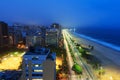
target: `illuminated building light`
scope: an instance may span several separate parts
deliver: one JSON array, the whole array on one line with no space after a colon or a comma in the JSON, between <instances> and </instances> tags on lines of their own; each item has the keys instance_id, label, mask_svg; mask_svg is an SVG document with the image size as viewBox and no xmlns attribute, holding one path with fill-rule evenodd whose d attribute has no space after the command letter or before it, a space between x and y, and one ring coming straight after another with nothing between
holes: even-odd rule
<instances>
[{"instance_id":1,"label":"illuminated building light","mask_svg":"<svg viewBox=\"0 0 120 80\"><path fill-rule=\"evenodd\" d=\"M34 72L43 72L43 70L34 70Z\"/></svg>"},{"instance_id":2,"label":"illuminated building light","mask_svg":"<svg viewBox=\"0 0 120 80\"><path fill-rule=\"evenodd\" d=\"M31 79L34 80L44 80L42 79Z\"/></svg>"},{"instance_id":3,"label":"illuminated building light","mask_svg":"<svg viewBox=\"0 0 120 80\"><path fill-rule=\"evenodd\" d=\"M39 65L35 65L35 67L39 67Z\"/></svg>"}]
</instances>

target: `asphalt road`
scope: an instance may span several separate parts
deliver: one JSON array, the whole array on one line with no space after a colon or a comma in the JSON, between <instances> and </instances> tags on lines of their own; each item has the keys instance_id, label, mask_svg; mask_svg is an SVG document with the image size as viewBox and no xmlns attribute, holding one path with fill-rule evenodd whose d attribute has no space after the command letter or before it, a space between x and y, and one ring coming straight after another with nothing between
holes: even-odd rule
<instances>
[{"instance_id":1,"label":"asphalt road","mask_svg":"<svg viewBox=\"0 0 120 80\"><path fill-rule=\"evenodd\" d=\"M83 60L80 56L80 53L79 52L76 48L74 44L70 39L71 36L70 35L65 29L64 31L64 35L68 42L69 45L70 43L71 47L71 48L73 52L76 59L76 62L81 65L82 65L82 66L84 69L84 78L83 76L81 80L87 80L88 77L88 80L97 80L93 77L95 76L91 73L94 73L92 71L88 66Z\"/></svg>"},{"instance_id":2,"label":"asphalt road","mask_svg":"<svg viewBox=\"0 0 120 80\"><path fill-rule=\"evenodd\" d=\"M64 31L63 32L64 42L67 53L68 62L69 66L70 75L69 76L69 80L80 80L78 76L79 75L76 75L74 71L72 69L73 64L74 64L73 60L69 51L68 44L66 40L66 37Z\"/></svg>"}]
</instances>

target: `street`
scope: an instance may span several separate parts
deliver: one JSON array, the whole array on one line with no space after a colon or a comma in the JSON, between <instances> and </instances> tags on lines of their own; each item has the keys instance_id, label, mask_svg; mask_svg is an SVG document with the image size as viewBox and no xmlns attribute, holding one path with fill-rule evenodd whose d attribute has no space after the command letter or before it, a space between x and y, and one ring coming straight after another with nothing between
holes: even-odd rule
<instances>
[{"instance_id":1,"label":"street","mask_svg":"<svg viewBox=\"0 0 120 80\"><path fill-rule=\"evenodd\" d=\"M66 38L64 33L63 31L64 43L66 48L68 59L69 69L70 73L69 78L71 80L80 80L78 76L79 75L76 75L74 71L72 69L73 64L74 64L73 60L69 51L68 44L65 38Z\"/></svg>"},{"instance_id":2,"label":"street","mask_svg":"<svg viewBox=\"0 0 120 80\"><path fill-rule=\"evenodd\" d=\"M85 60L84 62L80 56L80 54L76 48L74 44L70 39L70 35L68 34L66 30L63 30L63 36L65 37L64 40L66 38L68 40L68 44L70 44L72 48L72 50L75 56L76 60L77 63L82 66L84 70L83 74L85 74L81 77L84 79L90 78L88 79L90 80L96 80L94 77L92 70L89 68L85 62ZM69 54L70 54L70 53L69 52Z\"/></svg>"}]
</instances>

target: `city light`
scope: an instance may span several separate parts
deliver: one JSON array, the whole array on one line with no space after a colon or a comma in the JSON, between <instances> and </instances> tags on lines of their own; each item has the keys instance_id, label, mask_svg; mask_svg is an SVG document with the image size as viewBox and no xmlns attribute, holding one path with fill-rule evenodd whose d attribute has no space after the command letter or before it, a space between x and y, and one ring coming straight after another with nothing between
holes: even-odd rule
<instances>
[{"instance_id":1,"label":"city light","mask_svg":"<svg viewBox=\"0 0 120 80\"><path fill-rule=\"evenodd\" d=\"M19 56L14 56L13 54L9 55L7 55L7 56L3 58L2 62L0 64L0 70L18 70L20 65L21 65L22 59L21 55L22 57L25 53L26 52L21 53L19 52L11 52L17 55ZM18 53L19 53L19 54L18 55Z\"/></svg>"},{"instance_id":2,"label":"city light","mask_svg":"<svg viewBox=\"0 0 120 80\"><path fill-rule=\"evenodd\" d=\"M7 60L7 58L2 59L5 60Z\"/></svg>"},{"instance_id":3,"label":"city light","mask_svg":"<svg viewBox=\"0 0 120 80\"><path fill-rule=\"evenodd\" d=\"M39 32L38 34L40 35L42 33Z\"/></svg>"},{"instance_id":4,"label":"city light","mask_svg":"<svg viewBox=\"0 0 120 80\"><path fill-rule=\"evenodd\" d=\"M13 57L13 55L9 55L12 57Z\"/></svg>"},{"instance_id":5,"label":"city light","mask_svg":"<svg viewBox=\"0 0 120 80\"><path fill-rule=\"evenodd\" d=\"M34 70L34 72L43 72L43 70Z\"/></svg>"},{"instance_id":6,"label":"city light","mask_svg":"<svg viewBox=\"0 0 120 80\"><path fill-rule=\"evenodd\" d=\"M18 52L13 53L16 54L18 54Z\"/></svg>"},{"instance_id":7,"label":"city light","mask_svg":"<svg viewBox=\"0 0 120 80\"><path fill-rule=\"evenodd\" d=\"M19 67L21 62L22 62L22 58L20 57L7 57L9 58L4 58L4 62L3 60L1 64L0 62L0 70L18 70Z\"/></svg>"},{"instance_id":8,"label":"city light","mask_svg":"<svg viewBox=\"0 0 120 80\"><path fill-rule=\"evenodd\" d=\"M113 80L112 76L111 75L110 80Z\"/></svg>"},{"instance_id":9,"label":"city light","mask_svg":"<svg viewBox=\"0 0 120 80\"><path fill-rule=\"evenodd\" d=\"M27 49L27 47L23 44L18 44L17 47L19 49Z\"/></svg>"},{"instance_id":10,"label":"city light","mask_svg":"<svg viewBox=\"0 0 120 80\"><path fill-rule=\"evenodd\" d=\"M59 69L59 66L63 65L62 64L62 59L57 57L56 60L56 69Z\"/></svg>"}]
</instances>

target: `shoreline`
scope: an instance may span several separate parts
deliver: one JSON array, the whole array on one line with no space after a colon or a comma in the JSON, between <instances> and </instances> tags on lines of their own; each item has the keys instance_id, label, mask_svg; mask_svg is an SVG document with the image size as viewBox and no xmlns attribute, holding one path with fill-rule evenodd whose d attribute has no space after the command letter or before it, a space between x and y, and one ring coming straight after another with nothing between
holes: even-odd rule
<instances>
[{"instance_id":1,"label":"shoreline","mask_svg":"<svg viewBox=\"0 0 120 80\"><path fill-rule=\"evenodd\" d=\"M97 57L101 62L102 66L105 70L105 76L104 74L101 80L109 80L109 76L110 78L112 75L113 80L120 80L120 52L111 48L105 46L96 42L92 41L88 39L86 39L84 38L69 32L68 32L72 37L76 39L77 43L85 45L88 45L86 46L90 45L94 46L94 50L89 53Z\"/></svg>"},{"instance_id":2,"label":"shoreline","mask_svg":"<svg viewBox=\"0 0 120 80\"><path fill-rule=\"evenodd\" d=\"M76 33L71 32L73 33L70 32L71 34L79 37L92 42L103 46L111 49L120 53L120 47L110 43L106 42L96 39L93 38L85 35L80 34L75 32ZM109 46L114 46L114 48L113 48ZM87 39L90 38L92 39ZM82 35L82 36L81 37L81 35ZM108 45L105 45L106 44ZM115 49L116 48L118 49Z\"/></svg>"},{"instance_id":3,"label":"shoreline","mask_svg":"<svg viewBox=\"0 0 120 80\"><path fill-rule=\"evenodd\" d=\"M72 34L76 36L80 36L79 37L92 42L103 46L111 49L120 53L120 47L110 43L106 42L96 39L93 38L85 35L80 34L75 32L74 34L72 31L71 35ZM115 47L113 48L109 46L111 46ZM90 38L92 39L87 39ZM105 45L106 44L108 45ZM116 48L117 48L117 49L116 50ZM119 49L118 50L118 48L119 48Z\"/></svg>"},{"instance_id":4,"label":"shoreline","mask_svg":"<svg viewBox=\"0 0 120 80\"><path fill-rule=\"evenodd\" d=\"M100 41L100 40L98 40L91 37L90 37L91 39L90 39L80 36L81 34L79 35L79 33L71 33L72 35L75 35L77 37L83 38L84 39L97 44L101 45L108 48L111 49L117 52L119 52L120 55L120 47L110 43L104 42L104 41ZM110 46L113 46L119 48L119 50L111 47ZM105 45L103 43L107 43L108 45ZM96 40L96 41L93 41L93 40ZM93 39L92 41L91 39ZM110 45L109 47L108 45Z\"/></svg>"},{"instance_id":5,"label":"shoreline","mask_svg":"<svg viewBox=\"0 0 120 80\"><path fill-rule=\"evenodd\" d=\"M115 65L120 67L120 58L119 60L120 56L120 52L109 47L103 45L95 42L88 39L83 38L83 37L78 36L80 35L76 35L72 33L69 33L73 35L71 36L74 36L77 40L78 38L77 42L80 42L78 43L86 45L90 45L94 46L95 50L95 52L93 53L91 53L97 55L98 52L100 56L101 53L102 56L111 61L111 63L117 64Z\"/></svg>"}]
</instances>

